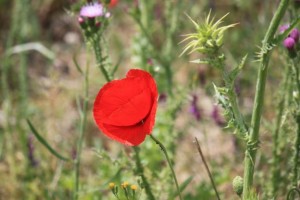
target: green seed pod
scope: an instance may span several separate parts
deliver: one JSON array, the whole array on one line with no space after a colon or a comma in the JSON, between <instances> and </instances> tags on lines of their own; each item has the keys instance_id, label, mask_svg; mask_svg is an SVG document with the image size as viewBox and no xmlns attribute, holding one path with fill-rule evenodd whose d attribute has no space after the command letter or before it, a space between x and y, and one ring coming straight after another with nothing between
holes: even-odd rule
<instances>
[{"instance_id":1,"label":"green seed pod","mask_svg":"<svg viewBox=\"0 0 300 200\"><path fill-rule=\"evenodd\" d=\"M243 178L239 176L237 176L233 179L232 186L233 186L233 190L235 191L238 196L242 196L241 195L243 191Z\"/></svg>"}]
</instances>

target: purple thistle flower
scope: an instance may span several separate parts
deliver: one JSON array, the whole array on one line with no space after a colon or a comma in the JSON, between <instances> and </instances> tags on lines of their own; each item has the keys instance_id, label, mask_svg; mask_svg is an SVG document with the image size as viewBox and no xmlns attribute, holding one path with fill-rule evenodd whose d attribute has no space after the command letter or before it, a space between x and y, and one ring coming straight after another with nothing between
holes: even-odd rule
<instances>
[{"instance_id":1,"label":"purple thistle flower","mask_svg":"<svg viewBox=\"0 0 300 200\"><path fill-rule=\"evenodd\" d=\"M279 27L279 33L281 34L289 28L289 24L286 24Z\"/></svg>"},{"instance_id":2,"label":"purple thistle flower","mask_svg":"<svg viewBox=\"0 0 300 200\"><path fill-rule=\"evenodd\" d=\"M219 126L223 126L225 125L225 121L224 120L220 115L219 110L217 105L214 105L213 110L211 114L211 116L215 123Z\"/></svg>"},{"instance_id":3,"label":"purple thistle flower","mask_svg":"<svg viewBox=\"0 0 300 200\"><path fill-rule=\"evenodd\" d=\"M82 7L80 11L80 16L84 17L93 18L102 16L106 15L105 11L102 5L102 4L95 2L94 3L90 3L85 6Z\"/></svg>"},{"instance_id":4,"label":"purple thistle flower","mask_svg":"<svg viewBox=\"0 0 300 200\"><path fill-rule=\"evenodd\" d=\"M189 111L195 118L198 122L199 121L202 119L201 111L197 105L198 97L195 95L193 95L193 99L190 106Z\"/></svg>"},{"instance_id":5,"label":"purple thistle flower","mask_svg":"<svg viewBox=\"0 0 300 200\"><path fill-rule=\"evenodd\" d=\"M284 46L289 50L292 50L294 47L296 43L294 39L291 37L287 37L283 42Z\"/></svg>"},{"instance_id":6,"label":"purple thistle flower","mask_svg":"<svg viewBox=\"0 0 300 200\"><path fill-rule=\"evenodd\" d=\"M296 42L300 41L299 40L300 33L298 29L294 28L289 35L289 37L293 38L295 41Z\"/></svg>"}]
</instances>

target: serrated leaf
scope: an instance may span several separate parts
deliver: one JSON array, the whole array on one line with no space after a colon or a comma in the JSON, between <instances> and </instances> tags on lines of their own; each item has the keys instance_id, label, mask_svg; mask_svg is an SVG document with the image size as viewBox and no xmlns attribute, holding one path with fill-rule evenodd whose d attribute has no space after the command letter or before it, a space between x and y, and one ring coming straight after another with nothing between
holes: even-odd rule
<instances>
[{"instance_id":1,"label":"serrated leaf","mask_svg":"<svg viewBox=\"0 0 300 200\"><path fill-rule=\"evenodd\" d=\"M245 62L247 58L248 54L246 54L242 59L240 63L231 71L230 70L229 77L231 83L232 85L234 81L244 66L245 64Z\"/></svg>"}]
</instances>

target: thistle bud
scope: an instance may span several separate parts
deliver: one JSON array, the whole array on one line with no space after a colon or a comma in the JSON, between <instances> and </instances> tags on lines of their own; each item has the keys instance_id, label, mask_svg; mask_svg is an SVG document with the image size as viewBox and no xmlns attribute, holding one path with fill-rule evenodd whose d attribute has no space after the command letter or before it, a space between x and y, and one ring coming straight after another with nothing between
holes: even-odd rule
<instances>
[{"instance_id":1,"label":"thistle bud","mask_svg":"<svg viewBox=\"0 0 300 200\"><path fill-rule=\"evenodd\" d=\"M222 20L229 14L227 14L215 22L213 17L211 20L210 11L208 15L206 18L204 23L200 24L198 24L188 16L190 20L191 20L195 27L196 31L195 33L188 34L186 38L182 41L190 40L190 41L185 47L181 55L187 52L191 53L197 51L204 54L217 53L219 49L223 44L223 39L225 31L230 28L235 26L237 24L232 24L224 26L219 26L222 22Z\"/></svg>"},{"instance_id":2,"label":"thistle bud","mask_svg":"<svg viewBox=\"0 0 300 200\"><path fill-rule=\"evenodd\" d=\"M237 176L233 179L232 186L233 186L233 190L235 191L238 196L241 196L243 191L243 178L239 176Z\"/></svg>"},{"instance_id":3,"label":"thistle bud","mask_svg":"<svg viewBox=\"0 0 300 200\"><path fill-rule=\"evenodd\" d=\"M283 45L289 50L295 49L294 48L296 43L294 39L292 37L288 37L283 41Z\"/></svg>"}]
</instances>

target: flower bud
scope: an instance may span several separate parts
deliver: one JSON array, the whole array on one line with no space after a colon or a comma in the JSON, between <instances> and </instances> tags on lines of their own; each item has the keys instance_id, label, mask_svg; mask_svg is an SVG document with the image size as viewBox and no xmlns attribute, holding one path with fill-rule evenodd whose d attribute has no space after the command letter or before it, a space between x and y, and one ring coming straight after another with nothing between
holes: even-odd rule
<instances>
[{"instance_id":1,"label":"flower bud","mask_svg":"<svg viewBox=\"0 0 300 200\"><path fill-rule=\"evenodd\" d=\"M299 41L299 39L300 33L298 29L294 28L291 32L289 36L290 37L294 39L296 43L297 42Z\"/></svg>"},{"instance_id":2,"label":"flower bud","mask_svg":"<svg viewBox=\"0 0 300 200\"><path fill-rule=\"evenodd\" d=\"M239 176L237 176L233 179L232 186L233 186L233 190L235 191L238 196L241 196L243 191L243 178Z\"/></svg>"},{"instance_id":3,"label":"flower bud","mask_svg":"<svg viewBox=\"0 0 300 200\"><path fill-rule=\"evenodd\" d=\"M295 44L296 44L295 40L291 37L287 37L284 41L283 43L285 47L289 50L295 49L294 48Z\"/></svg>"},{"instance_id":4,"label":"flower bud","mask_svg":"<svg viewBox=\"0 0 300 200\"><path fill-rule=\"evenodd\" d=\"M115 183L111 182L110 184L109 182L109 187L111 190L115 188Z\"/></svg>"},{"instance_id":5,"label":"flower bud","mask_svg":"<svg viewBox=\"0 0 300 200\"><path fill-rule=\"evenodd\" d=\"M131 189L135 191L135 189L136 191L138 187L135 185L131 185Z\"/></svg>"},{"instance_id":6,"label":"flower bud","mask_svg":"<svg viewBox=\"0 0 300 200\"><path fill-rule=\"evenodd\" d=\"M122 183L121 186L123 189L128 188L126 187L130 184L126 181Z\"/></svg>"},{"instance_id":7,"label":"flower bud","mask_svg":"<svg viewBox=\"0 0 300 200\"><path fill-rule=\"evenodd\" d=\"M181 54L182 56L185 52L191 53L196 51L205 54L209 54L213 53L213 54L217 53L219 49L223 44L223 40L224 34L226 30L235 26L237 24L232 24L224 26L221 26L222 21L228 14L225 15L215 22L214 17L211 17L211 13L209 12L208 16L206 18L204 23L198 24L192 19L188 16L189 19L191 20L195 27L196 31L195 33L187 34L187 37L182 41L189 41L189 42L185 47L182 53Z\"/></svg>"},{"instance_id":8,"label":"flower bud","mask_svg":"<svg viewBox=\"0 0 300 200\"><path fill-rule=\"evenodd\" d=\"M279 27L279 33L281 34L289 28L289 24L285 24Z\"/></svg>"}]
</instances>

